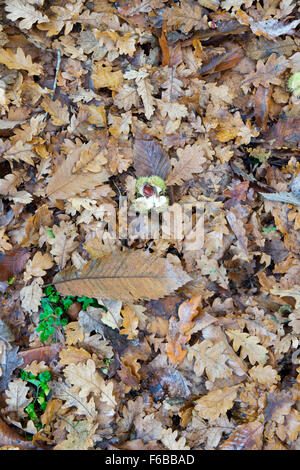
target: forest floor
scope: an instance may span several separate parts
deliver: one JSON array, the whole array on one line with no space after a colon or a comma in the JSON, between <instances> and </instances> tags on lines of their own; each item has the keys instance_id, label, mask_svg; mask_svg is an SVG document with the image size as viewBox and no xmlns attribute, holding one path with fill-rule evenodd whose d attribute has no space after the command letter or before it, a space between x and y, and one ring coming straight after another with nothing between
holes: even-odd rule
<instances>
[{"instance_id":1,"label":"forest floor","mask_svg":"<svg viewBox=\"0 0 300 470\"><path fill-rule=\"evenodd\" d=\"M241 449L288 450L300 448L300 370L298 357L300 336L300 4L293 0L119 0L5 0L0 2L0 362L0 447L5 449L104 450L193 450Z\"/></svg>"}]
</instances>

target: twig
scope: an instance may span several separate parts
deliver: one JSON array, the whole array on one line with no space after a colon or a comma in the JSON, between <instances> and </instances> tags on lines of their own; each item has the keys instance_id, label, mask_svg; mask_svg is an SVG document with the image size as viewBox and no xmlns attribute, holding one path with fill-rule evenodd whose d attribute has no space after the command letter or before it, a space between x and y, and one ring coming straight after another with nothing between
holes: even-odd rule
<instances>
[{"instance_id":1,"label":"twig","mask_svg":"<svg viewBox=\"0 0 300 470\"><path fill-rule=\"evenodd\" d=\"M54 98L57 85L58 74L59 74L61 62L61 54L60 50L57 50L57 61L55 75L52 91L52 101Z\"/></svg>"}]
</instances>

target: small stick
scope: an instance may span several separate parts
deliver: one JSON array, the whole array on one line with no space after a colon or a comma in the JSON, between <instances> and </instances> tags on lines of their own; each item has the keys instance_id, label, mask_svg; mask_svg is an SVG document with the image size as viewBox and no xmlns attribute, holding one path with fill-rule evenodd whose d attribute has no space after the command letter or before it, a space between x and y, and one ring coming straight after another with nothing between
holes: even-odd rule
<instances>
[{"instance_id":1,"label":"small stick","mask_svg":"<svg viewBox=\"0 0 300 470\"><path fill-rule=\"evenodd\" d=\"M57 50L57 60L55 76L53 86L52 92L52 96L51 99L54 100L55 93L57 85L57 81L60 68L61 62L61 54L60 50Z\"/></svg>"}]
</instances>

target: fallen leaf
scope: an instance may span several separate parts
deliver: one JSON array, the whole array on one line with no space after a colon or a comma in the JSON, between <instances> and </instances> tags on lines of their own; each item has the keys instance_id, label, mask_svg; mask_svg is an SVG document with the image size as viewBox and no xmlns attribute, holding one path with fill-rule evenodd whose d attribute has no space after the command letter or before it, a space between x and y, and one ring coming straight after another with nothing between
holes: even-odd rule
<instances>
[{"instance_id":1,"label":"fallen leaf","mask_svg":"<svg viewBox=\"0 0 300 470\"><path fill-rule=\"evenodd\" d=\"M238 426L236 430L230 435L228 439L221 444L219 448L222 450L262 450L263 428L263 423L255 421Z\"/></svg>"},{"instance_id":2,"label":"fallen leaf","mask_svg":"<svg viewBox=\"0 0 300 470\"><path fill-rule=\"evenodd\" d=\"M12 277L23 271L27 262L30 257L30 253L24 248L17 248L4 254L0 252L0 282L7 281Z\"/></svg>"},{"instance_id":3,"label":"fallen leaf","mask_svg":"<svg viewBox=\"0 0 300 470\"><path fill-rule=\"evenodd\" d=\"M84 295L91 297L119 300L130 301L140 298L147 299L157 299L165 296L190 280L189 276L180 268L171 264L165 259L154 256L141 251L130 252L106 256L99 260L95 260L91 261L84 266L81 272L77 272L72 269L67 269L56 275L54 279L54 283L59 291L64 295Z\"/></svg>"}]
</instances>

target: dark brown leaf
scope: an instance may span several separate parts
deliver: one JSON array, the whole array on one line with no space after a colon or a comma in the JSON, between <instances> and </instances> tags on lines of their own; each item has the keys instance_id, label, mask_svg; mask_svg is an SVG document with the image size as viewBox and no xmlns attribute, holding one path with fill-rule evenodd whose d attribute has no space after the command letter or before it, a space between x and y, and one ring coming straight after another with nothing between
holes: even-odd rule
<instances>
[{"instance_id":1,"label":"dark brown leaf","mask_svg":"<svg viewBox=\"0 0 300 470\"><path fill-rule=\"evenodd\" d=\"M136 173L138 177L156 175L160 177L165 180L168 176L171 170L171 165L169 157L162 149L161 145L156 142L155 140L146 138L141 140L140 138L135 140L133 151L133 163Z\"/></svg>"},{"instance_id":2,"label":"dark brown leaf","mask_svg":"<svg viewBox=\"0 0 300 470\"><path fill-rule=\"evenodd\" d=\"M260 85L257 89L255 94L254 103L254 108L255 118L258 126L265 132L266 129L270 107L271 95L271 88L269 87L265 88L264 86Z\"/></svg>"},{"instance_id":3,"label":"dark brown leaf","mask_svg":"<svg viewBox=\"0 0 300 470\"><path fill-rule=\"evenodd\" d=\"M25 267L27 261L30 257L30 253L24 248L17 248L15 249L5 253L6 254L0 253L0 282L7 281L12 277L16 275L22 271Z\"/></svg>"}]
</instances>

